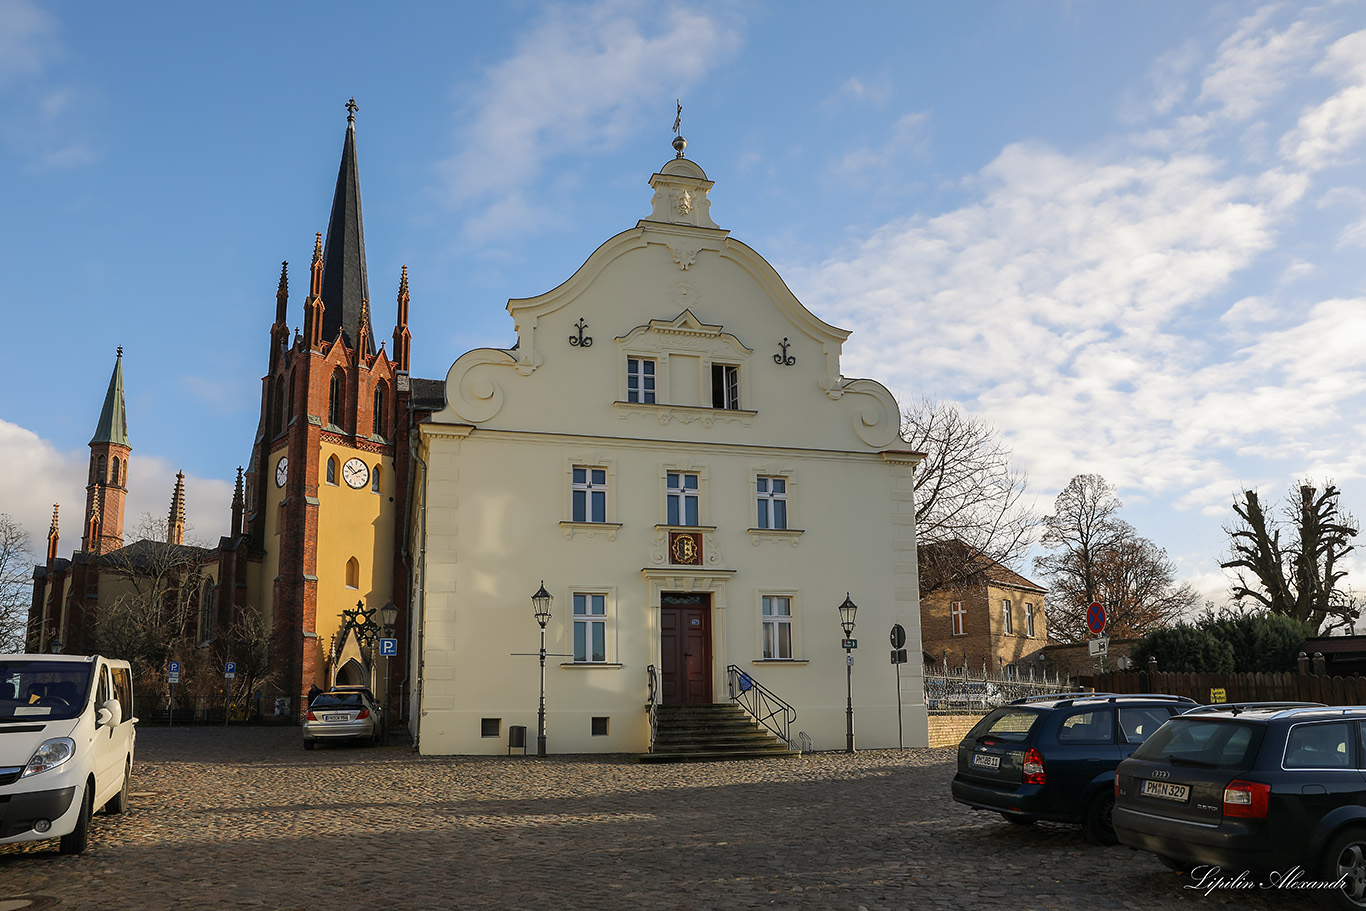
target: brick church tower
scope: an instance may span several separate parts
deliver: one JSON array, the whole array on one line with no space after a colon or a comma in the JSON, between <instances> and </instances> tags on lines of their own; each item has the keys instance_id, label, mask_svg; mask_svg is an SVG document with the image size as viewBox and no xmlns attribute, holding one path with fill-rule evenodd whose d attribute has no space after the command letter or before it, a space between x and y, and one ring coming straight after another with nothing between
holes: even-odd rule
<instances>
[{"instance_id":1,"label":"brick church tower","mask_svg":"<svg viewBox=\"0 0 1366 911\"><path fill-rule=\"evenodd\" d=\"M407 513L411 385L409 377L408 280L405 266L399 279L392 355L376 344L372 327L356 149L355 102L351 102L327 233L316 236L302 316L302 332L290 333L287 262L282 268L277 291L275 320L269 331L268 370L262 381L261 415L240 507L235 500L233 534L243 533L260 569L249 597L273 628L271 666L281 694L299 698L315 683L324 688L338 679L336 636L342 612L361 604L378 619L387 601L399 607L398 635L401 640L408 615L408 569L403 554ZM406 648L389 664L392 681L405 679Z\"/></svg>"},{"instance_id":2,"label":"brick church tower","mask_svg":"<svg viewBox=\"0 0 1366 911\"><path fill-rule=\"evenodd\" d=\"M97 427L89 445L91 451L88 476L85 516L81 550L96 556L119 549L123 544L123 528L130 448L128 438L123 383L122 360L123 349L119 346L115 364Z\"/></svg>"}]
</instances>

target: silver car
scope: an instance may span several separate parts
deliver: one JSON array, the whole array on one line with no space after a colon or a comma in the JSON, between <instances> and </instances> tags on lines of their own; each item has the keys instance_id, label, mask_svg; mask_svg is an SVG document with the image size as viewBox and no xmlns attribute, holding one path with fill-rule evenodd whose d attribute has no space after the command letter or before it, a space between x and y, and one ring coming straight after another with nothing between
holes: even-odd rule
<instances>
[{"instance_id":1,"label":"silver car","mask_svg":"<svg viewBox=\"0 0 1366 911\"><path fill-rule=\"evenodd\" d=\"M333 689L316 697L306 713L303 725L303 745L306 750L312 750L319 739L349 739L362 740L369 744L379 743L383 736L383 722L380 709L369 690L361 687L334 687Z\"/></svg>"}]
</instances>

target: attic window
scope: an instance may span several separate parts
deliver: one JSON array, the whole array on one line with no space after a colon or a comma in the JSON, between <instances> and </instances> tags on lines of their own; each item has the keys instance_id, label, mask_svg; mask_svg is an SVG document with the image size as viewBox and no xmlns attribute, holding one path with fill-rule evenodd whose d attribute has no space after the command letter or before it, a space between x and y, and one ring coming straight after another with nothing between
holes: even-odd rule
<instances>
[{"instance_id":1,"label":"attic window","mask_svg":"<svg viewBox=\"0 0 1366 911\"><path fill-rule=\"evenodd\" d=\"M713 364L711 368L712 374L712 407L720 409L739 410L739 366L733 365Z\"/></svg>"}]
</instances>

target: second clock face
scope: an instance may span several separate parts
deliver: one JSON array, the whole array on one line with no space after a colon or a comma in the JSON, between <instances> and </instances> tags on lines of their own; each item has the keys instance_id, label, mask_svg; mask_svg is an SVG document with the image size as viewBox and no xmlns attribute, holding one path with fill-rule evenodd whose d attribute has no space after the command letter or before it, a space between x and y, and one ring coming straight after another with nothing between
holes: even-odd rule
<instances>
[{"instance_id":1,"label":"second clock face","mask_svg":"<svg viewBox=\"0 0 1366 911\"><path fill-rule=\"evenodd\" d=\"M288 458L282 457L277 464L276 469L275 476L277 487L281 487L285 486L288 474Z\"/></svg>"},{"instance_id":2,"label":"second clock face","mask_svg":"<svg viewBox=\"0 0 1366 911\"><path fill-rule=\"evenodd\" d=\"M365 462L357 458L351 458L342 467L343 480L352 488L359 489L365 486L369 478L369 469Z\"/></svg>"}]
</instances>

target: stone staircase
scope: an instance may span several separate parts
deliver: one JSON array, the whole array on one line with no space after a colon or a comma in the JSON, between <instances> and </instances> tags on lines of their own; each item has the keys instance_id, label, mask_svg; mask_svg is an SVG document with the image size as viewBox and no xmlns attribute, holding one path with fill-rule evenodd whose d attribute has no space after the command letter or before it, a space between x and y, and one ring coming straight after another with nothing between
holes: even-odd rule
<instances>
[{"instance_id":1,"label":"stone staircase","mask_svg":"<svg viewBox=\"0 0 1366 911\"><path fill-rule=\"evenodd\" d=\"M691 705L659 705L655 751L639 756L639 760L646 763L712 761L767 758L795 755L783 741L761 726L741 707L732 703Z\"/></svg>"}]
</instances>

